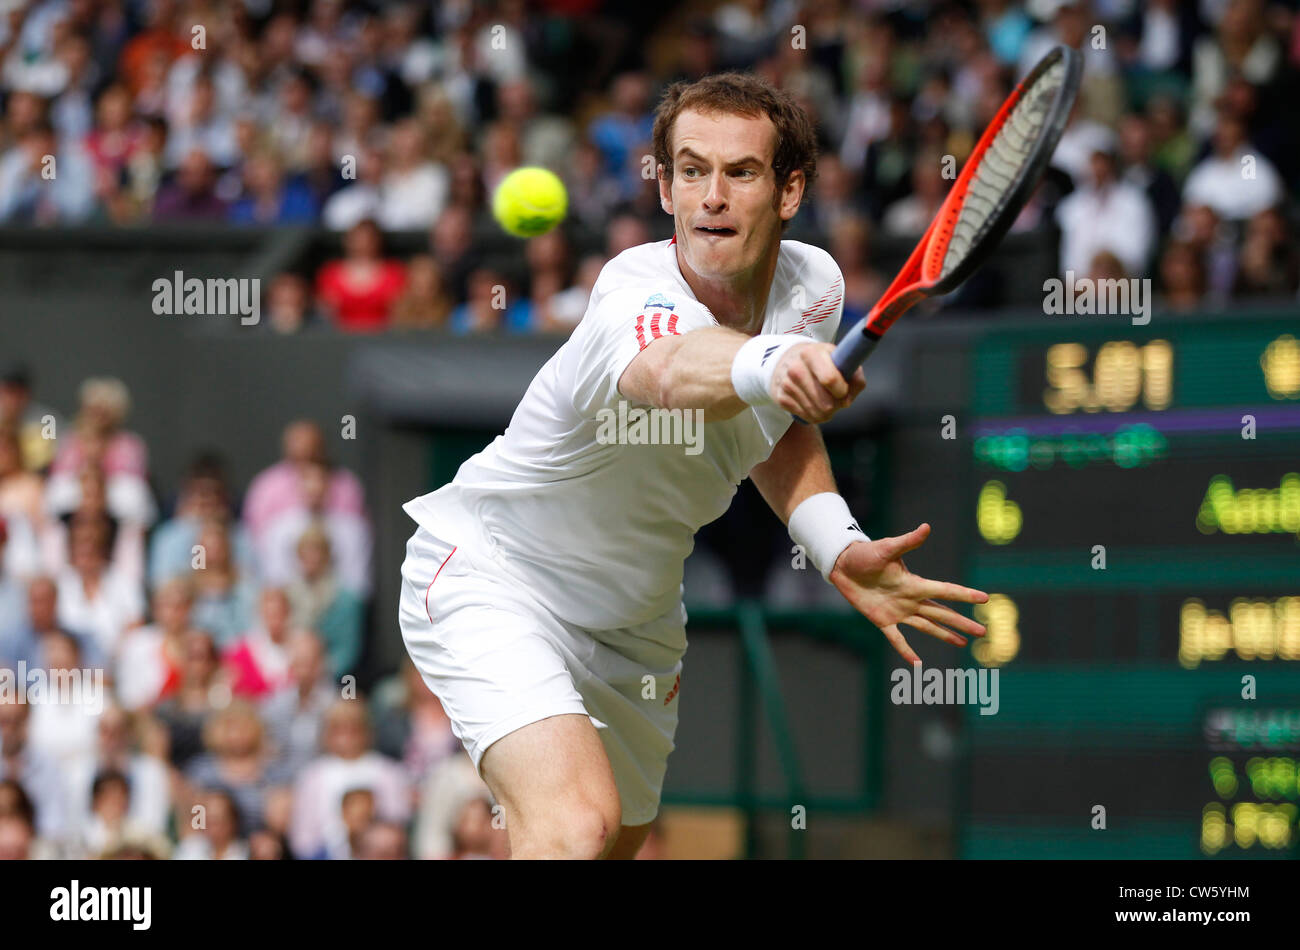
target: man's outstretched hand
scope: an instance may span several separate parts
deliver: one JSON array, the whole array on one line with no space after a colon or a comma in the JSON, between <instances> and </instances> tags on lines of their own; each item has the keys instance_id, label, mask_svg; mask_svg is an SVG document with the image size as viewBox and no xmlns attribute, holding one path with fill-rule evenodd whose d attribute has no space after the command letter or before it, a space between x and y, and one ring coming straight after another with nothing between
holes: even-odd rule
<instances>
[{"instance_id":1,"label":"man's outstretched hand","mask_svg":"<svg viewBox=\"0 0 1300 950\"><path fill-rule=\"evenodd\" d=\"M906 535L850 544L838 557L829 579L849 602L881 630L900 655L911 665L920 662L897 628L902 623L947 642L962 646L968 642L961 634L984 636L987 630L984 626L936 602L935 598L971 604L985 603L989 596L984 592L951 583L930 580L911 573L902 562L903 555L919 547L930 534L930 525L924 523Z\"/></svg>"}]
</instances>

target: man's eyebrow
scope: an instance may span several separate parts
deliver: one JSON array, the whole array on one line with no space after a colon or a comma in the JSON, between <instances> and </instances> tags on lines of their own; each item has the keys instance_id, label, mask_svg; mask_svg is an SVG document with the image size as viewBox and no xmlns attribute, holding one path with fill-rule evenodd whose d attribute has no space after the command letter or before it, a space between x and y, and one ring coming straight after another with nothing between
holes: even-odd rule
<instances>
[{"instance_id":1,"label":"man's eyebrow","mask_svg":"<svg viewBox=\"0 0 1300 950\"><path fill-rule=\"evenodd\" d=\"M747 164L763 165L762 159L752 156L747 156L725 163L731 166L737 166ZM678 153L678 159L688 157L703 162L709 161L688 147L683 146Z\"/></svg>"}]
</instances>

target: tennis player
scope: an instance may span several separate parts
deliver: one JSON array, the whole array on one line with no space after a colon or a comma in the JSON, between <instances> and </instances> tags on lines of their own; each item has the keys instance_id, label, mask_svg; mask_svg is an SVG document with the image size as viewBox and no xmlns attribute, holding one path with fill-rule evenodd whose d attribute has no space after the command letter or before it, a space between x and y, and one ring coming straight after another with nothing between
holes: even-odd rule
<instances>
[{"instance_id":1,"label":"tennis player","mask_svg":"<svg viewBox=\"0 0 1300 950\"><path fill-rule=\"evenodd\" d=\"M668 88L657 112L653 136L661 205L676 221L673 239L630 248L603 267L581 324L532 381L504 434L463 464L452 482L403 506L419 527L408 542L399 617L406 647L504 813L513 858L633 858L655 816L678 719L686 617L681 598L683 567L698 529L723 514L742 479L750 477L820 573L912 663L920 662L899 632L900 623L958 646L985 630L935 599L982 604L983 592L910 574L900 558L925 542L930 526L875 541L865 537L835 486L823 442L816 425L849 405L865 385L862 370L846 381L829 356L843 307L844 276L825 250L780 238L815 175L816 146L812 122L788 94L751 75L731 72ZM702 411L702 444L694 448L609 436L608 413L627 410Z\"/></svg>"}]
</instances>

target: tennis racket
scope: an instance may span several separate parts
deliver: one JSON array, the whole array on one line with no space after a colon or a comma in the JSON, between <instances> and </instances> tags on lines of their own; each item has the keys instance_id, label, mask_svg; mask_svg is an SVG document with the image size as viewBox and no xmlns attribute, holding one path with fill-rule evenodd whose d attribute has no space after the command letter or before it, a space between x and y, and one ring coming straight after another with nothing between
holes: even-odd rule
<instances>
[{"instance_id":1,"label":"tennis racket","mask_svg":"<svg viewBox=\"0 0 1300 950\"><path fill-rule=\"evenodd\" d=\"M978 142L931 224L904 266L871 311L837 345L832 359L846 380L866 359L884 334L902 314L923 298L950 293L963 283L992 252L1031 195L1060 138L1079 89L1083 59L1078 51L1064 45L1055 46L1012 91Z\"/></svg>"}]
</instances>

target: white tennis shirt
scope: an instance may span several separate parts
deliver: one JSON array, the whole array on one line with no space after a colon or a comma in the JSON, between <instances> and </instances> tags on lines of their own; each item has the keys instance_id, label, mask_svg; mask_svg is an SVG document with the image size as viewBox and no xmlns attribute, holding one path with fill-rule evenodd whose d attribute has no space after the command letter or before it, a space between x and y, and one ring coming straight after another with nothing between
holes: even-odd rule
<instances>
[{"instance_id":1,"label":"white tennis shirt","mask_svg":"<svg viewBox=\"0 0 1300 950\"><path fill-rule=\"evenodd\" d=\"M435 536L456 544L473 537L485 544L501 570L561 619L592 630L612 631L639 625L674 612L680 614L683 567L699 528L724 514L740 482L767 457L793 420L790 414L774 406L751 407L729 420L702 422L696 411L640 415L651 408L625 400L617 383L630 362L656 338L720 325L692 293L677 264L675 239L631 247L606 264L593 288L587 311L571 336L535 376L503 435L461 465L452 483L404 504L404 511ZM833 342L843 309L843 276L831 256L819 247L782 240L761 333L799 333L819 342Z\"/></svg>"}]
</instances>

